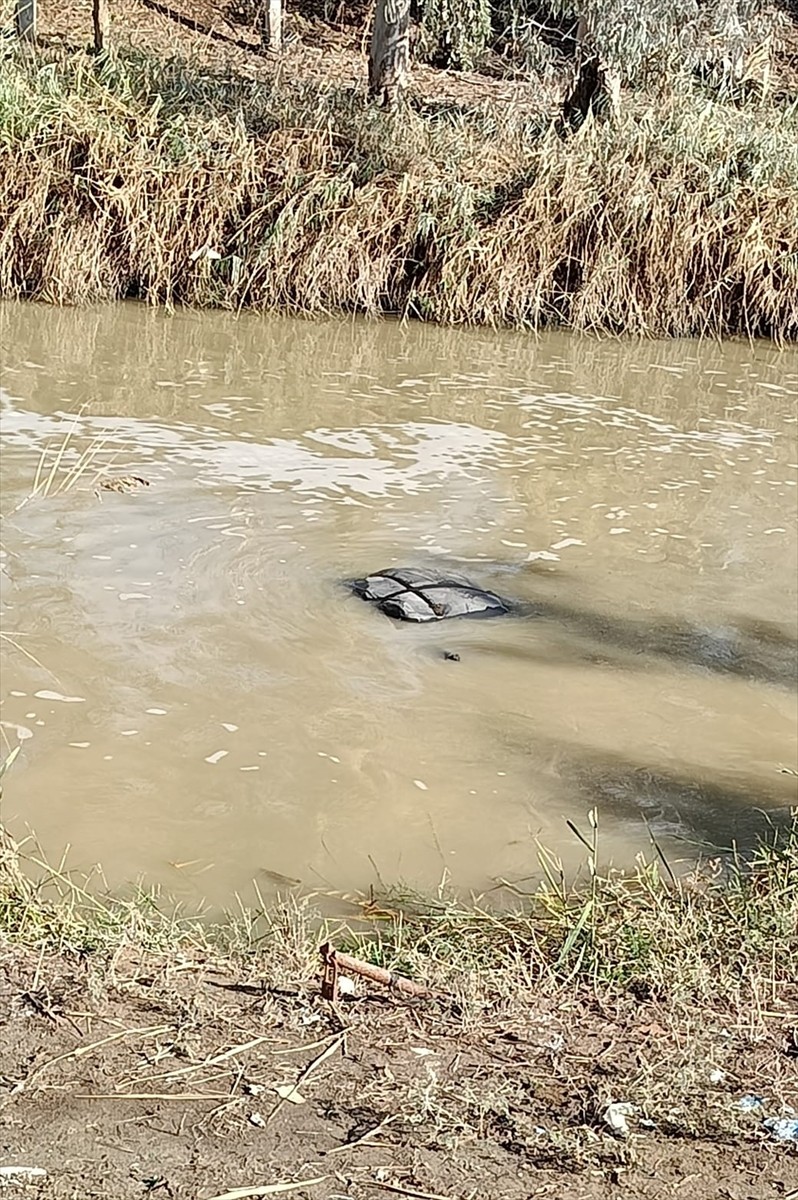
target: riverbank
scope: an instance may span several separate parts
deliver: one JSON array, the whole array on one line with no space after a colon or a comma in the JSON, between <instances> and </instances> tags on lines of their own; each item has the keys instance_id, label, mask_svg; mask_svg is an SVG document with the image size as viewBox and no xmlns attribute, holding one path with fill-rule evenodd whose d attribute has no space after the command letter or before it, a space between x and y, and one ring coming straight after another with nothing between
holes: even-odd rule
<instances>
[{"instance_id":1,"label":"riverbank","mask_svg":"<svg viewBox=\"0 0 798 1200\"><path fill-rule=\"evenodd\" d=\"M628 95L617 123L589 122L566 140L555 131L556 96L541 84L486 80L469 88L454 74L423 69L424 84L407 111L392 115L366 106L361 80L316 68L279 66L240 48L226 66L125 47L124 18L117 28L119 51L103 61L52 40L32 51L5 44L0 101L0 295L76 305L133 296L154 304L241 307L311 314L345 312L401 314L444 323L569 328L666 336L747 334L786 340L798 336L798 108L782 90L768 99L722 102L697 86L656 96Z\"/></svg>"},{"instance_id":2,"label":"riverbank","mask_svg":"<svg viewBox=\"0 0 798 1200\"><path fill-rule=\"evenodd\" d=\"M798 1107L798 828L779 845L762 849L750 865L721 872L709 865L677 883L656 859L629 878L595 871L574 887L566 886L553 859L543 855L547 883L535 897L517 897L514 909L396 895L336 901L349 916L321 919L317 898L288 898L263 912L242 911L217 927L171 913L142 892L118 899L84 891L80 882L3 833L0 861L0 1056L4 1065L0 1106L4 1165L37 1167L37 1196L121 1199L148 1194L190 1198L276 1194L278 1187L306 1197L397 1195L519 1200L533 1195L585 1200L608 1196L787 1197L798 1187L798 1147L787 1135L791 1109ZM353 995L332 1004L320 998L318 946L324 940L439 993L412 999L355 976Z\"/></svg>"}]
</instances>

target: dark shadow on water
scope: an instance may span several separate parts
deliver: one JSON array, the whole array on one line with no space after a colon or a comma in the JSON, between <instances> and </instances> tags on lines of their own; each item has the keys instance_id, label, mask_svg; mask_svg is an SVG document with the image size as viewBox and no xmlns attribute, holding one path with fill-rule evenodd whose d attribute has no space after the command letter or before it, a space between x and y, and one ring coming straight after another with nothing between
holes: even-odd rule
<instances>
[{"instance_id":1,"label":"dark shadow on water","mask_svg":"<svg viewBox=\"0 0 798 1200\"><path fill-rule=\"evenodd\" d=\"M632 617L618 617L582 609L573 604L547 598L522 608L520 614L544 618L577 635L583 642L583 655L586 660L614 663L625 669L647 669L655 658L711 672L793 689L798 688L798 640L770 622L733 619L723 623L709 622L703 627L692 626L660 617L655 620ZM508 653L507 647L502 647L500 652Z\"/></svg>"},{"instance_id":2,"label":"dark shadow on water","mask_svg":"<svg viewBox=\"0 0 798 1200\"><path fill-rule=\"evenodd\" d=\"M556 655L565 655L569 661L598 663L628 670L648 669L656 659L701 670L798 690L798 613L792 631L775 622L746 616L708 614L706 624L691 624L663 616L621 615L599 612L572 600L576 580L564 573L495 562L487 565L495 578L487 583L473 576L468 564L440 564L444 573L453 566L479 586L487 586L506 600L513 619L540 619L551 622ZM490 652L538 661L546 657L540 648L519 637L517 649L497 642ZM569 592L567 599L557 598Z\"/></svg>"},{"instance_id":3,"label":"dark shadow on water","mask_svg":"<svg viewBox=\"0 0 798 1200\"><path fill-rule=\"evenodd\" d=\"M581 750L571 745L561 746L560 777L574 788L574 795L581 797L586 807L594 806L618 822L643 818L658 841L683 843L688 853L725 853L734 849L745 859L763 839L771 842L791 824L791 806L796 803L796 778L774 771L772 784L757 778L724 777L707 773L702 779L675 769L647 766L616 754Z\"/></svg>"}]
</instances>

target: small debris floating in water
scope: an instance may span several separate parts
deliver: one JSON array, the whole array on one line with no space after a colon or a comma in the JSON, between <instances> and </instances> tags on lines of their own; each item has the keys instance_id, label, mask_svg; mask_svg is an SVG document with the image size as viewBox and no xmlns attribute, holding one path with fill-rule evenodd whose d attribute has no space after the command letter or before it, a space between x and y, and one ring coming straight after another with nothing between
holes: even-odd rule
<instances>
[{"instance_id":1,"label":"small debris floating in water","mask_svg":"<svg viewBox=\"0 0 798 1200\"><path fill-rule=\"evenodd\" d=\"M102 491L124 494L130 493L144 487L150 487L150 482L144 478L136 475L129 475L116 477L104 477L99 480L95 488L95 494L99 496Z\"/></svg>"}]
</instances>

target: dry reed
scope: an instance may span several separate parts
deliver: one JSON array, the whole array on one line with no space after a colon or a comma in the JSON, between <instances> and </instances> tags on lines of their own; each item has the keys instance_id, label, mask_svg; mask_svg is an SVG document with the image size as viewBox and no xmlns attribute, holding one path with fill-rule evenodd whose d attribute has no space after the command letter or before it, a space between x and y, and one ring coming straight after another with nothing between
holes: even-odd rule
<instances>
[{"instance_id":1,"label":"dry reed","mask_svg":"<svg viewBox=\"0 0 798 1200\"><path fill-rule=\"evenodd\" d=\"M543 115L493 108L388 114L368 109L359 94L303 84L214 74L177 61L164 62L129 51L100 61L55 50L47 57L7 49L0 80L0 295L72 304L136 296L153 303L280 309L302 313L346 312L408 314L440 322L537 327L558 322L583 330L627 331L659 336L743 334L792 339L798 334L798 104L725 104L696 92L632 100L616 125L590 122L564 142Z\"/></svg>"}]
</instances>

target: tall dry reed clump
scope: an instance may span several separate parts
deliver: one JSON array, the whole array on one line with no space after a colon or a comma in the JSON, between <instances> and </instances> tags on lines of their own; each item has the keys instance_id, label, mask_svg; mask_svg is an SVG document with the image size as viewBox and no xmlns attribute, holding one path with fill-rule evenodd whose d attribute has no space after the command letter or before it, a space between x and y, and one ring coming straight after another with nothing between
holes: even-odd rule
<instances>
[{"instance_id":1,"label":"tall dry reed clump","mask_svg":"<svg viewBox=\"0 0 798 1200\"><path fill-rule=\"evenodd\" d=\"M666 335L749 333L789 339L798 335L798 102L734 107L694 91L631 105L617 124L589 123L564 142L545 117L500 108L389 114L366 108L362 97L342 90L217 74L128 52L96 62L82 55L38 55L11 49L0 68L0 294L68 304L136 295L153 303L281 308L306 313L341 311L411 313L434 321L539 326L557 321L574 327Z\"/></svg>"}]
</instances>

